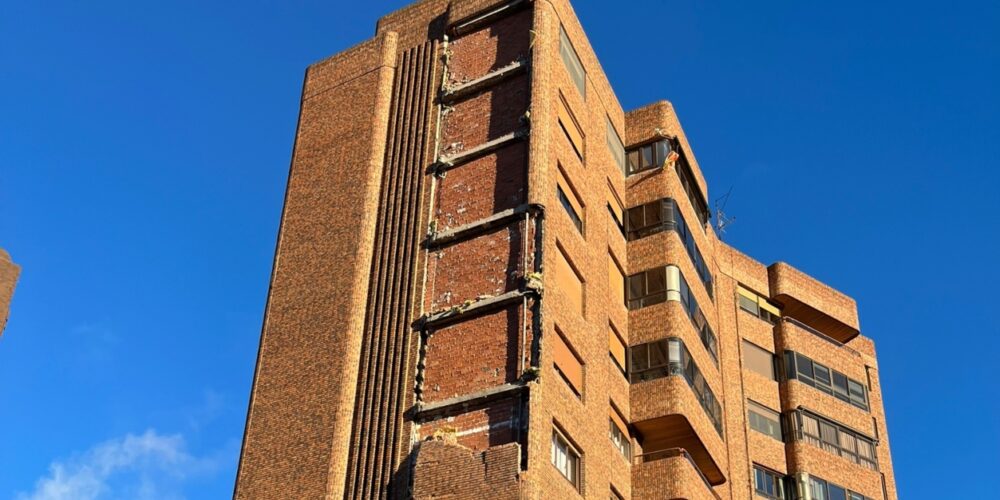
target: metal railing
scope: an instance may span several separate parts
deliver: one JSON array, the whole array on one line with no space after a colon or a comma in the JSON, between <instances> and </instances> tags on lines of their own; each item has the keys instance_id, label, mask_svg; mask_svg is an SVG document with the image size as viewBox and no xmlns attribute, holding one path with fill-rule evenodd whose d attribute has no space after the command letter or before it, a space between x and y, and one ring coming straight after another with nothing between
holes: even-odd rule
<instances>
[{"instance_id":1,"label":"metal railing","mask_svg":"<svg viewBox=\"0 0 1000 500\"><path fill-rule=\"evenodd\" d=\"M832 344L837 347L846 351L858 357L862 357L861 353L841 342L804 323L794 318L787 316L782 316L780 321L790 323Z\"/></svg>"},{"instance_id":2,"label":"metal railing","mask_svg":"<svg viewBox=\"0 0 1000 500\"><path fill-rule=\"evenodd\" d=\"M639 465L650 462L671 458L682 457L688 461L688 462L702 480L708 491L712 493L716 499L722 499L715 491L705 475L702 472L686 449L677 447L652 452L633 456L633 465Z\"/></svg>"}]
</instances>

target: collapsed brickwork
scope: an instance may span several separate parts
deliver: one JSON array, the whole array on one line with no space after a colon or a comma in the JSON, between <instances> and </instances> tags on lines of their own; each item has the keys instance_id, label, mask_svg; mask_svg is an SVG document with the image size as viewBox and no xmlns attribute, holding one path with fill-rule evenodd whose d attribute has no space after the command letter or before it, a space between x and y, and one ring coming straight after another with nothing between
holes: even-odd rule
<instances>
[{"instance_id":1,"label":"collapsed brickwork","mask_svg":"<svg viewBox=\"0 0 1000 500\"><path fill-rule=\"evenodd\" d=\"M749 498L761 491L760 470L779 478L785 498L809 498L819 478L869 499L896 497L873 343L861 335L854 301L782 262L766 267L720 241L708 221L705 179L671 104L665 101L624 112L567 0L423 0L380 19L373 39L308 68L235 493L237 498ZM863 408L811 379L787 373L783 358L798 353L855 381L865 381ZM805 412L843 427L855 451L814 445L790 420ZM769 408L790 432L766 436L752 408ZM877 443L877 461L862 460L857 439ZM633 234L646 213L661 224ZM770 356L770 376L761 375L761 356Z\"/></svg>"}]
</instances>

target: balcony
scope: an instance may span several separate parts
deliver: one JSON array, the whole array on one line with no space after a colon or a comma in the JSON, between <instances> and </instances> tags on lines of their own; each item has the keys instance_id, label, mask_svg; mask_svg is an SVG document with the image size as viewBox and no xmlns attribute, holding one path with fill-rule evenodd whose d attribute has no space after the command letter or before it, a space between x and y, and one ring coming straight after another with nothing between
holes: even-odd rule
<instances>
[{"instance_id":1,"label":"balcony","mask_svg":"<svg viewBox=\"0 0 1000 500\"><path fill-rule=\"evenodd\" d=\"M779 262L768 267L771 297L782 306L782 314L793 317L840 343L846 343L860 334L856 303L853 299L803 273L785 263Z\"/></svg>"},{"instance_id":2,"label":"balcony","mask_svg":"<svg viewBox=\"0 0 1000 500\"><path fill-rule=\"evenodd\" d=\"M657 452L673 448L683 448L687 451L698 468L712 485L725 483L726 452L721 436L709 418L693 390L683 376L669 376L632 384L630 388L631 410L631 420L641 447L646 453Z\"/></svg>"},{"instance_id":3,"label":"balcony","mask_svg":"<svg viewBox=\"0 0 1000 500\"><path fill-rule=\"evenodd\" d=\"M633 460L632 477L632 499L639 500L683 499L692 500L720 500L719 495L712 489L712 485L699 469L691 455L684 448L670 448L663 450L636 456Z\"/></svg>"}]
</instances>

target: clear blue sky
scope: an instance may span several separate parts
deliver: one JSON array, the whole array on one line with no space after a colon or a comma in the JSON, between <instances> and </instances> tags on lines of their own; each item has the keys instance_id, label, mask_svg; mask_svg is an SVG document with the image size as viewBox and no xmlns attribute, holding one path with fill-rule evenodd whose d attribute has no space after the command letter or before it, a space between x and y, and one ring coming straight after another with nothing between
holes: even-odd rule
<instances>
[{"instance_id":1,"label":"clear blue sky","mask_svg":"<svg viewBox=\"0 0 1000 500\"><path fill-rule=\"evenodd\" d=\"M24 268L7 331L0 341L0 498L57 498L58 487L99 498L222 498L231 495L305 66L372 36L376 18L405 2L255 1L90 2L9 0L0 5L0 242ZM577 11L626 109L664 98L674 102L715 198L733 187L726 212L738 219L725 238L765 264L783 259L858 299L864 333L878 342L896 472L902 499L989 497L999 464L1000 423L996 370L1000 347L997 295L1000 224L1000 139L1000 8L996 2L681 2L578 2Z\"/></svg>"}]
</instances>

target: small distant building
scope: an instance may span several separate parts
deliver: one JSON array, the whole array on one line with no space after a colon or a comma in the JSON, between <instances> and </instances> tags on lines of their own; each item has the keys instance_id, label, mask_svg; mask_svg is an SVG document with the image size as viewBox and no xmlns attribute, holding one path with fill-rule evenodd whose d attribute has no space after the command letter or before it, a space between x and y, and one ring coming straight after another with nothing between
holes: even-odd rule
<instances>
[{"instance_id":1,"label":"small distant building","mask_svg":"<svg viewBox=\"0 0 1000 500\"><path fill-rule=\"evenodd\" d=\"M20 267L13 263L8 253L0 248L0 335L2 335L5 328L9 314L9 308L16 282L20 272Z\"/></svg>"}]
</instances>

